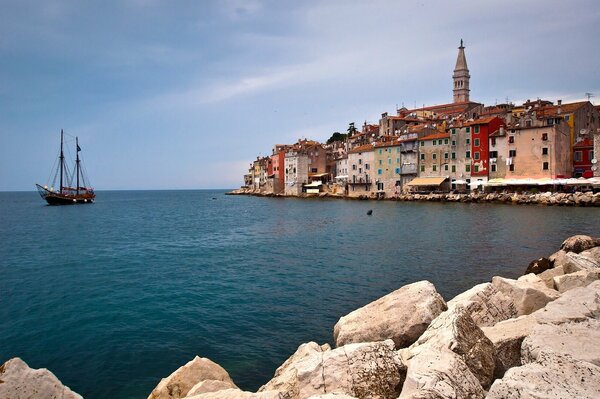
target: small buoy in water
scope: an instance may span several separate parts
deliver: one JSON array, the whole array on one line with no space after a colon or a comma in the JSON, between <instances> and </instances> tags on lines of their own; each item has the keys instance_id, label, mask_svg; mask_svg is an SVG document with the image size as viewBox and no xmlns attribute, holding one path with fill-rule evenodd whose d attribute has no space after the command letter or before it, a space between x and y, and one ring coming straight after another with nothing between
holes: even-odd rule
<instances>
[{"instance_id":1,"label":"small buoy in water","mask_svg":"<svg viewBox=\"0 0 600 399\"><path fill-rule=\"evenodd\" d=\"M367 213L367 215L372 215L373 211L372 210L368 210Z\"/></svg>"}]
</instances>

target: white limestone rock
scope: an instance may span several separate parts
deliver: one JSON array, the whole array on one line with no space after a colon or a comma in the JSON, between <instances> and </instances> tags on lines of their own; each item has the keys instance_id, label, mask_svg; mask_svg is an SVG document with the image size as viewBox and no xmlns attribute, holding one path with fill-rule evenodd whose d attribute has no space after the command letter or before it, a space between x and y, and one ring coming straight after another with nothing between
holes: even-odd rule
<instances>
[{"instance_id":1,"label":"white limestone rock","mask_svg":"<svg viewBox=\"0 0 600 399\"><path fill-rule=\"evenodd\" d=\"M491 399L562 398L595 399L600 398L600 368L590 363L577 360L567 355L561 355L550 352L542 352L534 363L529 363L522 366L509 369L502 379L496 380L491 387L486 398Z\"/></svg>"},{"instance_id":2,"label":"white limestone rock","mask_svg":"<svg viewBox=\"0 0 600 399\"><path fill-rule=\"evenodd\" d=\"M554 285L559 292L563 293L574 288L580 287L584 287L590 284L595 281L600 279L600 267L596 270L581 270L577 272L567 274L554 277Z\"/></svg>"},{"instance_id":3,"label":"white limestone rock","mask_svg":"<svg viewBox=\"0 0 600 399\"><path fill-rule=\"evenodd\" d=\"M501 292L511 298L517 312L516 316L527 315L543 307L548 303L558 298L561 294L555 290L548 288L541 280L533 282L529 281L521 281L504 278L496 276L492 280L492 284Z\"/></svg>"},{"instance_id":4,"label":"white limestone rock","mask_svg":"<svg viewBox=\"0 0 600 399\"><path fill-rule=\"evenodd\" d=\"M491 383L495 365L493 344L476 324L470 316L468 310L460 306L455 306L436 318L418 340L407 349L410 354L409 365L414 364L414 358L423 352L433 352L448 349L460 357L477 379L482 387L488 387Z\"/></svg>"},{"instance_id":5,"label":"white limestone rock","mask_svg":"<svg viewBox=\"0 0 600 399\"><path fill-rule=\"evenodd\" d=\"M582 322L591 318L596 319L600 319L600 281L596 281L585 287L575 288L566 292L558 299L549 303L543 308L534 313L535 320L541 324L561 324L571 322Z\"/></svg>"},{"instance_id":6,"label":"white limestone rock","mask_svg":"<svg viewBox=\"0 0 600 399\"><path fill-rule=\"evenodd\" d=\"M242 391L239 389L231 389L220 390L215 392L208 392L186 397L185 399L287 399L282 393L275 391L269 391L254 393L252 392Z\"/></svg>"},{"instance_id":7,"label":"white limestone rock","mask_svg":"<svg viewBox=\"0 0 600 399\"><path fill-rule=\"evenodd\" d=\"M442 348L438 349L429 347L412 358L409 363L407 374L399 399L477 399L485 397L485 393L478 380L472 373L460 356L448 349Z\"/></svg>"},{"instance_id":8,"label":"white limestone rock","mask_svg":"<svg viewBox=\"0 0 600 399\"><path fill-rule=\"evenodd\" d=\"M576 235L566 239L561 245L560 249L566 252L571 252L578 253L595 247L600 246L600 238L595 238L590 236L584 235Z\"/></svg>"},{"instance_id":9,"label":"white limestone rock","mask_svg":"<svg viewBox=\"0 0 600 399\"><path fill-rule=\"evenodd\" d=\"M236 385L229 381L213 380L203 380L195 385L188 391L187 396L192 396L197 395L202 393L215 392L222 390L229 389L239 389Z\"/></svg>"},{"instance_id":10,"label":"white limestone rock","mask_svg":"<svg viewBox=\"0 0 600 399\"><path fill-rule=\"evenodd\" d=\"M528 363L535 362L543 351L551 350L553 353L569 355L577 360L586 361L600 367L600 320L593 319L589 319L578 323L572 322L560 324L540 324L535 326L530 334L524 339L521 349L522 363Z\"/></svg>"},{"instance_id":11,"label":"white limestone rock","mask_svg":"<svg viewBox=\"0 0 600 399\"><path fill-rule=\"evenodd\" d=\"M148 399L177 399L186 397L190 389L202 381L207 380L215 380L227 382L235 386L229 375L222 367L208 359L197 357L175 371L167 377L162 379L149 396Z\"/></svg>"},{"instance_id":12,"label":"white limestone rock","mask_svg":"<svg viewBox=\"0 0 600 399\"><path fill-rule=\"evenodd\" d=\"M20 358L16 357L7 361L0 366L0 398L5 399L47 399L51 398L64 399L82 399L82 396L72 391L66 386L62 384L54 374L45 368L39 369L32 369Z\"/></svg>"},{"instance_id":13,"label":"white limestone rock","mask_svg":"<svg viewBox=\"0 0 600 399\"><path fill-rule=\"evenodd\" d=\"M334 328L334 339L338 347L351 343L364 342L374 342L389 339L393 340L397 348L406 347L416 340L425 330L431 321L447 308L444 300L429 281L420 281L403 287L379 299L340 318Z\"/></svg>"},{"instance_id":14,"label":"white limestone rock","mask_svg":"<svg viewBox=\"0 0 600 399\"><path fill-rule=\"evenodd\" d=\"M487 327L482 327L482 331L490 340L493 344L495 352L495 361L494 378L501 378L509 368L516 367L521 365L521 348L523 340L532 332L537 323L536 319L533 315L526 315L500 322L493 326Z\"/></svg>"},{"instance_id":15,"label":"white limestone rock","mask_svg":"<svg viewBox=\"0 0 600 399\"><path fill-rule=\"evenodd\" d=\"M600 262L584 253L576 254L578 253L566 253L563 263L563 267L566 274L571 273L577 272L582 270L586 270L591 271L600 269Z\"/></svg>"},{"instance_id":16,"label":"white limestone rock","mask_svg":"<svg viewBox=\"0 0 600 399\"><path fill-rule=\"evenodd\" d=\"M321 358L323 352L331 349L328 344L321 346L314 342L310 342L301 344L293 355L288 358L276 371L273 378L259 389L259 392L268 391L276 391L287 392L292 397L297 397L299 396L297 380L297 370L296 366L299 361L308 357Z\"/></svg>"},{"instance_id":17,"label":"white limestone rock","mask_svg":"<svg viewBox=\"0 0 600 399\"><path fill-rule=\"evenodd\" d=\"M353 396L350 396L346 394L338 393L330 393L328 394L327 394L312 396L308 399L358 399Z\"/></svg>"},{"instance_id":18,"label":"white limestone rock","mask_svg":"<svg viewBox=\"0 0 600 399\"><path fill-rule=\"evenodd\" d=\"M482 283L458 295L447 303L449 310L459 305L464 307L469 313L474 322L480 327L487 326L491 326L503 320L509 319L517 316L517 310L511 298L497 289L498 288L490 283Z\"/></svg>"},{"instance_id":19,"label":"white limestone rock","mask_svg":"<svg viewBox=\"0 0 600 399\"><path fill-rule=\"evenodd\" d=\"M564 267L562 265L549 269L537 275L537 276L548 288L557 290L554 284L554 277L560 276L565 274Z\"/></svg>"},{"instance_id":20,"label":"white limestone rock","mask_svg":"<svg viewBox=\"0 0 600 399\"><path fill-rule=\"evenodd\" d=\"M335 349L318 352L314 351L307 355L294 358L284 364L285 368L258 391L280 391L285 399L302 399L327 393L341 393L353 396L360 399L365 398L397 398L405 373L405 368L394 348L393 340L387 340L382 342L360 343L346 345Z\"/></svg>"}]
</instances>

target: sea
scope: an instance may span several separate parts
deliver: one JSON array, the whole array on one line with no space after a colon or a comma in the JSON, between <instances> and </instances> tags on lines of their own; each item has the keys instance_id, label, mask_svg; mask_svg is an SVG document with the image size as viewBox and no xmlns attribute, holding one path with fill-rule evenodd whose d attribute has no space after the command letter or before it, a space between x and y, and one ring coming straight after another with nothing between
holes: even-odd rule
<instances>
[{"instance_id":1,"label":"sea","mask_svg":"<svg viewBox=\"0 0 600 399\"><path fill-rule=\"evenodd\" d=\"M161 379L197 356L210 358L225 368L240 388L254 391L269 380L280 365L304 342L332 343L333 326L341 316L407 284L429 279L446 300L478 283L489 281L495 274L517 279L531 260L554 253L566 237L576 234L600 235L600 208L577 208L512 205L271 198L228 196L221 190L178 191L98 191L96 204L50 207L34 192L0 192L0 363L17 356L34 368L48 368L66 385L86 398L145 399Z\"/></svg>"}]
</instances>

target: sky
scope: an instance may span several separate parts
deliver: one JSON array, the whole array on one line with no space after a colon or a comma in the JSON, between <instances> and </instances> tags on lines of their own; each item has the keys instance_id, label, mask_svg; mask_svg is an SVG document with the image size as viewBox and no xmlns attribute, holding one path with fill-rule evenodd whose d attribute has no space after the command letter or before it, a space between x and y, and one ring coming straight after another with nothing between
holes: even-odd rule
<instances>
[{"instance_id":1,"label":"sky","mask_svg":"<svg viewBox=\"0 0 600 399\"><path fill-rule=\"evenodd\" d=\"M0 0L0 191L32 190L35 183L48 184L58 152L61 128L70 137L79 136L82 157L92 186L97 190L235 188L243 184L243 175L257 155L269 155L275 143L291 143L301 138L325 141L334 131L345 132L349 123L377 123L383 112L395 113L397 106L411 107L452 102L452 77L459 41L463 38L470 75L471 100L490 105L539 98L566 102L587 99L585 93L592 93L591 102L600 104L600 2L596 0L557 0L359 1L224 0L184 1L135 0L105 1Z\"/></svg>"}]
</instances>

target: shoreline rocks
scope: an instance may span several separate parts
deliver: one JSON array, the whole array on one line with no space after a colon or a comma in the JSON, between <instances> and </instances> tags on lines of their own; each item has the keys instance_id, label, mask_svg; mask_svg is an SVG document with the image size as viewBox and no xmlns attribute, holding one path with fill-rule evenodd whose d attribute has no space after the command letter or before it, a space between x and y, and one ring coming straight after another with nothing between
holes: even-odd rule
<instances>
[{"instance_id":1,"label":"shoreline rocks","mask_svg":"<svg viewBox=\"0 0 600 399\"><path fill-rule=\"evenodd\" d=\"M161 380L148 399L369 399L500 398L561 397L600 398L600 239L586 236L575 236L567 239L556 253L548 257L538 274L529 273L515 280L498 277L469 289L446 303L430 282L423 281L407 285L340 318L333 331L336 348L311 342L301 345L276 371L272 379L255 392L241 391L223 368L208 359L197 357ZM63 386L47 369L33 370L16 357L0 367L0 397L9 399L25 397L35 399L48 398L39 391L51 390L56 398L77 399L82 397Z\"/></svg>"},{"instance_id":2,"label":"shoreline rocks","mask_svg":"<svg viewBox=\"0 0 600 399\"><path fill-rule=\"evenodd\" d=\"M452 193L404 193L382 198L373 193L358 195L349 195L327 192L317 194L283 195L241 188L227 193L225 195L242 195L279 198L302 198L306 199L317 198L330 198L352 200L377 200L411 202L417 201L434 202L467 203L498 203L518 205L570 206L595 207L600 206L600 192L576 192L570 193L556 192L534 193L498 192L484 193L476 192L456 194Z\"/></svg>"}]
</instances>

